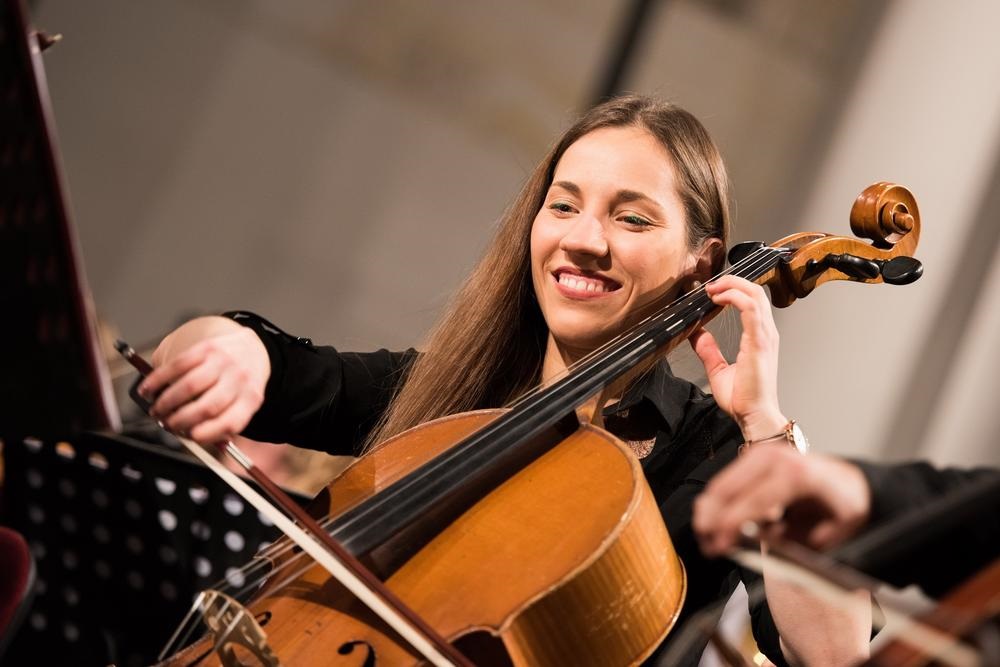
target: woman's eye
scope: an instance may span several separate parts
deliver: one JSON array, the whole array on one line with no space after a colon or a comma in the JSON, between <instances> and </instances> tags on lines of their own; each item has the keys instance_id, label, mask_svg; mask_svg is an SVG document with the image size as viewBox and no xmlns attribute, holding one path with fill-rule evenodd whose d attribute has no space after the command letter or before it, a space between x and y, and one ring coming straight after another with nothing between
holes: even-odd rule
<instances>
[{"instance_id":1,"label":"woman's eye","mask_svg":"<svg viewBox=\"0 0 1000 667\"><path fill-rule=\"evenodd\" d=\"M640 216L632 214L628 214L621 217L622 220L628 224L639 227L643 227L651 225L650 221Z\"/></svg>"},{"instance_id":2,"label":"woman's eye","mask_svg":"<svg viewBox=\"0 0 1000 667\"><path fill-rule=\"evenodd\" d=\"M569 213L573 211L572 205L564 202L554 202L548 207L551 209L563 213Z\"/></svg>"}]
</instances>

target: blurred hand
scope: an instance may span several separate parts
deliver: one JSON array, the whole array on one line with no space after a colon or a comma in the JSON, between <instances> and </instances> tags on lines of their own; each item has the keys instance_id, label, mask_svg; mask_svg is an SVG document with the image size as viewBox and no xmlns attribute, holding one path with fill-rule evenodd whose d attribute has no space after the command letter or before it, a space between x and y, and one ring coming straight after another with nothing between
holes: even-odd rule
<instances>
[{"instance_id":1,"label":"blurred hand","mask_svg":"<svg viewBox=\"0 0 1000 667\"><path fill-rule=\"evenodd\" d=\"M186 435L203 444L211 444L229 439L242 431L263 402L265 388L270 375L270 365L266 348L254 332L226 318L206 317L186 323L165 338L154 353L152 360L155 370L140 384L139 391L147 399L155 397L150 415L163 422L171 431Z\"/></svg>"},{"instance_id":2,"label":"blurred hand","mask_svg":"<svg viewBox=\"0 0 1000 667\"><path fill-rule=\"evenodd\" d=\"M817 549L829 548L849 538L868 522L871 506L871 492L860 468L839 458L818 454L801 454L784 443L762 443L750 447L745 453L713 478L694 503L693 526L703 552L711 556L723 554L738 544L745 522L756 522L762 527L762 538L779 537L797 541Z\"/></svg>"}]
</instances>

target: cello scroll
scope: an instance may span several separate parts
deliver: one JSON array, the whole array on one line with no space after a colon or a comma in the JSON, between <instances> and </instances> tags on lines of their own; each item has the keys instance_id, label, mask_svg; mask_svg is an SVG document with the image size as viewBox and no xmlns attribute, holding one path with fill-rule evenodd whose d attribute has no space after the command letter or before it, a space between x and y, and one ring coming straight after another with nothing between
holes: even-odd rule
<instances>
[{"instance_id":1,"label":"cello scroll","mask_svg":"<svg viewBox=\"0 0 1000 667\"><path fill-rule=\"evenodd\" d=\"M805 297L821 284L835 279L869 283L909 284L923 275L921 263L911 256L919 241L920 219L916 202L911 192L904 187L886 182L879 182L868 187L858 197L851 208L850 221L852 231L858 236L873 241L869 244L858 239L811 232L793 234L772 245L793 250L764 282L771 290L772 303L778 307L786 307L796 299Z\"/></svg>"}]
</instances>

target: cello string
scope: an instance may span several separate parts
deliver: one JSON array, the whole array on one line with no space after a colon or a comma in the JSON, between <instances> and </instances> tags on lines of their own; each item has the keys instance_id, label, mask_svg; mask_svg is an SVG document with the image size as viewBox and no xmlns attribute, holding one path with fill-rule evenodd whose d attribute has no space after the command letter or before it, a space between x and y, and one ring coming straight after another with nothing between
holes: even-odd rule
<instances>
[{"instance_id":1,"label":"cello string","mask_svg":"<svg viewBox=\"0 0 1000 667\"><path fill-rule=\"evenodd\" d=\"M572 366L574 372L585 367L601 357L614 353L616 348L627 348L649 335L649 330L655 325L658 330L679 316L688 316L700 308L699 304L711 303L705 294L705 289L704 284L672 302L670 306L655 313L592 353L588 355ZM531 391L522 399L514 403L511 409L528 410L534 408L534 403L547 400L547 392L553 385L549 385ZM756 262L761 256L770 254L766 246L763 252L757 252L736 265L712 278L712 279L749 267L756 269L766 264ZM460 443L450 452L459 452L464 448ZM668 312L678 306L685 306L678 313ZM572 372L563 374L561 379L565 380L571 376ZM434 466L429 466L427 471L432 471ZM484 432L490 429L489 425L483 429ZM476 446L470 443L464 447Z\"/></svg>"},{"instance_id":2,"label":"cello string","mask_svg":"<svg viewBox=\"0 0 1000 667\"><path fill-rule=\"evenodd\" d=\"M368 570L338 544L304 512L295 507L285 510L298 517L301 524L285 514L244 480L215 459L195 442L180 436L179 440L190 453L219 476L248 503L263 514L344 586L361 602L384 621L424 658L435 665L465 665L471 663L421 619L414 614ZM282 507L294 504L290 499L280 497L280 489L274 488L266 491L276 496L276 500L283 500ZM243 456L230 441L225 443L228 451ZM267 479L261 476L259 480L267 490ZM255 471L250 463L250 473Z\"/></svg>"},{"instance_id":3,"label":"cello string","mask_svg":"<svg viewBox=\"0 0 1000 667\"><path fill-rule=\"evenodd\" d=\"M196 597L189 610L169 638L156 659L161 663L168 655L172 655L188 644L194 631L197 627L203 613L199 614L200 601L205 593L201 592Z\"/></svg>"},{"instance_id":4,"label":"cello string","mask_svg":"<svg viewBox=\"0 0 1000 667\"><path fill-rule=\"evenodd\" d=\"M295 562L304 560L306 556L304 552L297 555L288 562L263 576L246 584L241 589L224 579L209 588L212 590L217 590L228 595L242 604L249 601L249 597L258 590L263 583L273 579L273 574L280 573L285 575L282 579L275 581L273 590L277 592L283 590L287 585L318 564L312 561L305 563L295 571L287 572ZM204 616L205 612L200 603L204 594L200 593L190 609L175 631L167 645L161 653L161 657L170 654L169 649L175 646L181 647L188 645Z\"/></svg>"},{"instance_id":5,"label":"cello string","mask_svg":"<svg viewBox=\"0 0 1000 667\"><path fill-rule=\"evenodd\" d=\"M706 296L705 285L700 285L681 296L673 299L667 306L659 308L642 320L569 367L556 381L606 354L608 350L618 346L626 346L648 334L648 330L653 326L661 327L678 318L682 319L701 309L711 301ZM214 588L234 591L234 598L256 588L262 583L303 560L308 560L307 554L300 553L276 568L271 568L258 577L258 571L267 567L269 562L260 559L237 570L244 580L251 582L236 591L238 587L225 578L219 581ZM751 272L767 264L767 260L780 256L781 250L762 245L744 258L712 277L709 282L725 275ZM530 402L545 390L547 386L533 390L514 403L510 408L519 408ZM275 551L268 552L267 557L276 559L294 548L294 544L289 543ZM328 514L320 520L321 526L326 530L334 518ZM301 571L312 566L307 565Z\"/></svg>"},{"instance_id":6,"label":"cello string","mask_svg":"<svg viewBox=\"0 0 1000 667\"><path fill-rule=\"evenodd\" d=\"M483 442L495 436L495 432L506 427L505 418L501 417L416 471L413 476L404 478L391 486L378 496L374 496L356 507L356 512L350 517L339 517L344 521L337 528L337 532L342 534L349 531L360 522L371 524L372 514L381 514L385 508L401 495L419 497L428 480L446 473L441 468L453 469L458 461L481 449ZM662 323L652 321L659 318L665 323L679 316L691 316L710 302L701 285L656 314L645 319L644 324L655 323L659 329ZM767 265L768 261L776 261L789 250L781 248L777 249L763 246L742 261L719 274L726 275L748 267L759 268ZM611 354L624 353L634 356L627 348L649 336L650 326L631 328L627 334L616 337L612 346L602 346L602 351L611 347ZM522 414L550 400L550 391L555 385L531 392L526 401L518 403L517 410ZM560 383L574 380L574 375L567 375ZM680 306L679 312L672 312ZM596 355L588 355L589 360ZM621 338L627 338L623 344ZM758 262L763 257L766 261Z\"/></svg>"},{"instance_id":7,"label":"cello string","mask_svg":"<svg viewBox=\"0 0 1000 667\"><path fill-rule=\"evenodd\" d=\"M752 271L759 268L755 261L762 258L766 260L778 249L764 246L755 250L746 257L724 269L704 283L682 295L674 298L671 302L658 308L655 300L645 307L655 309L652 313L580 359L575 361L557 376L544 385L531 390L506 407L513 409L547 388L554 382L575 371L606 353L608 349L621 343L629 336L643 334L650 324L659 317L667 316L663 323L668 322L672 313L666 312L686 299L698 298L705 294L705 285L725 275L736 274L745 269Z\"/></svg>"},{"instance_id":8,"label":"cello string","mask_svg":"<svg viewBox=\"0 0 1000 667\"><path fill-rule=\"evenodd\" d=\"M495 442L496 433L507 428L506 417L501 417L443 454L430 461L410 476L398 481L381 494L364 501L348 516L340 515L336 530L338 534L350 533L360 523L366 526L372 525L372 515L382 513L404 494L412 499L421 497L428 487L428 480L439 480L462 461L477 455L483 457L483 442ZM660 319L665 322L699 312L709 303L703 284L672 303L667 309L643 320L644 326L631 328L628 334L617 337L612 345L600 348L614 354L634 356L636 351L627 349L648 337L651 322L661 329ZM723 275L751 267L757 269L768 264L766 260L775 261L787 250L769 248L764 246L719 275ZM562 384L580 379L578 374L568 376L558 383L541 391L535 391L524 401L517 404L519 416L551 401L552 390ZM583 366L586 370L597 371L602 370L591 363ZM592 360L597 355L588 355L588 360ZM436 481L433 486L441 488Z\"/></svg>"},{"instance_id":9,"label":"cello string","mask_svg":"<svg viewBox=\"0 0 1000 667\"><path fill-rule=\"evenodd\" d=\"M665 327L669 328L671 321L679 318L683 320L711 303L701 285L678 298L665 307L661 308L620 335L568 367L565 371L542 387L533 390L511 405L512 409L519 408L545 390L592 362L595 358L609 354L608 349L617 346L625 348L650 335L651 328L660 331ZM712 277L709 282L725 275L743 272L747 269L757 270L768 262L758 263L759 258L769 259L778 257L774 249L765 246L727 269Z\"/></svg>"}]
</instances>

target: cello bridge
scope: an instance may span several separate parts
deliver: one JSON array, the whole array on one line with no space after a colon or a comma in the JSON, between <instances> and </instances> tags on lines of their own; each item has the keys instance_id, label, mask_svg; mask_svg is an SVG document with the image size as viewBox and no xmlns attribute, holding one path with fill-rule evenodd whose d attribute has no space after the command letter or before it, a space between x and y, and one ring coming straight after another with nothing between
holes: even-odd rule
<instances>
[{"instance_id":1,"label":"cello bridge","mask_svg":"<svg viewBox=\"0 0 1000 667\"><path fill-rule=\"evenodd\" d=\"M226 667L242 667L247 664L237 656L235 647L239 646L247 651L265 667L279 667L280 663L267 643L266 635L252 613L232 597L214 590L207 590L202 593L202 619L215 636L214 648L222 664Z\"/></svg>"}]
</instances>

